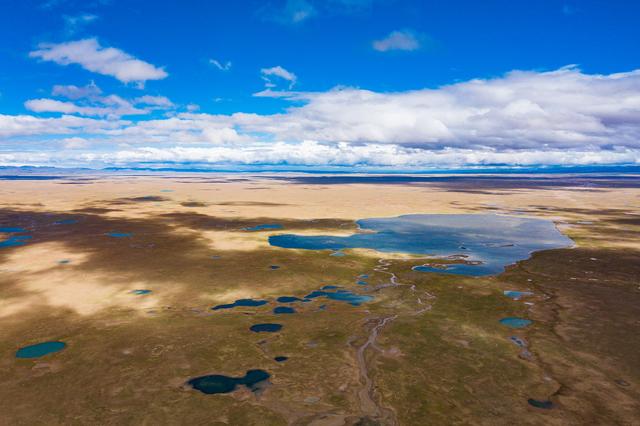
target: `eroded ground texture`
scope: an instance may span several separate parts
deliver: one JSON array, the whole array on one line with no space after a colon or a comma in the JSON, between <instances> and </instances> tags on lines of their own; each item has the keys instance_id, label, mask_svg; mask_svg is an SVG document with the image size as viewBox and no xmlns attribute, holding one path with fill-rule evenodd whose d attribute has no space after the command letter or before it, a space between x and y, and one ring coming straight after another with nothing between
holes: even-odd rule
<instances>
[{"instance_id":1,"label":"eroded ground texture","mask_svg":"<svg viewBox=\"0 0 640 426\"><path fill-rule=\"evenodd\" d=\"M502 424L535 425L578 424L629 425L640 424L640 180L634 177L366 177L175 175L161 176L80 176L35 180L0 179L0 357L0 424L68 424L349 425ZM357 231L356 219L417 213L494 213L551 219L575 243L575 247L537 252L496 276L476 277L412 270L415 265L452 262L368 250L320 251L277 248L269 245L268 236L283 233L347 236ZM187 384L189 380L209 374L240 378L234 391L208 395ZM18 349L45 342L65 342L64 349L38 357L18 358ZM299 300L328 285L364 297L354 303L324 296ZM263 370L270 377L253 386L240 383L249 370ZM499 322L506 317L532 320L532 324L514 329ZM268 302L253 306L211 308L244 299ZM277 332L253 332L253 324L282 324ZM294 307L295 313L274 314L277 306ZM529 292L521 297L506 297L504 291Z\"/></svg>"}]
</instances>

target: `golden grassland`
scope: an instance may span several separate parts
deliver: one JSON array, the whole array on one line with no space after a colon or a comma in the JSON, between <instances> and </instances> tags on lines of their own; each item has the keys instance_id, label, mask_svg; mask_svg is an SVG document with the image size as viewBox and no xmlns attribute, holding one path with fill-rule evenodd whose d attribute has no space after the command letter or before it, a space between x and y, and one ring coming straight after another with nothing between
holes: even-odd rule
<instances>
[{"instance_id":1,"label":"golden grassland","mask_svg":"<svg viewBox=\"0 0 640 426\"><path fill-rule=\"evenodd\" d=\"M572 186L501 188L457 188L441 184L317 184L248 176L176 176L94 177L37 181L0 181L0 226L24 227L33 238L24 246L0 248L0 424L228 424L232 425L453 424L634 424L640 415L640 190L633 187L588 188ZM474 213L526 214L551 219L577 243L575 248L539 252L497 276L477 278L411 271L422 259L362 250L348 251L346 257L331 257L327 252L281 249L269 246L267 237L283 230L248 232L243 228L265 223L282 223L285 232L346 235L356 231L355 219L415 213ZM184 385L189 378L209 374L241 375L256 367L270 373L269 387L255 394L243 388L229 395L204 395ZM287 295L300 297L329 283L372 294L374 301L357 306L322 299L296 305L295 315L273 315L274 298ZM372 388L371 396L381 412L372 413L362 401L363 382L357 352L382 318L389 318L372 346L363 353ZM18 347L49 340L61 340L69 345L61 352L35 360L15 359ZM269 299L270 305L213 312L210 307L242 298ZM508 330L497 321L509 315L533 319L533 325L523 330ZM263 322L283 323L283 331L268 335L249 332L250 325ZM529 290L535 295L517 302L502 295L504 290ZM555 407L547 411L529 406L527 399L551 400ZM516 335L528 343L528 357L508 337ZM354 284L359 274L369 274L367 289ZM106 232L133 233L131 238L110 238ZM131 294L136 288L153 290L148 296ZM273 361L278 354L290 357L284 364ZM400 285L389 286L390 272ZM78 223L55 225L68 218Z\"/></svg>"}]
</instances>

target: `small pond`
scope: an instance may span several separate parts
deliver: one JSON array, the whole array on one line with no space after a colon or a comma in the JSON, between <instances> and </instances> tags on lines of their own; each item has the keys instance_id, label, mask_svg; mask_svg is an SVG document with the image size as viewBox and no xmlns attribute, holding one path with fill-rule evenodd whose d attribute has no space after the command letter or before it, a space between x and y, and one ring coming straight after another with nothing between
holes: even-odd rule
<instances>
[{"instance_id":1,"label":"small pond","mask_svg":"<svg viewBox=\"0 0 640 426\"><path fill-rule=\"evenodd\" d=\"M16 358L36 358L60 351L66 347L66 345L64 342L56 341L50 341L23 347L19 349L16 353Z\"/></svg>"},{"instance_id":2,"label":"small pond","mask_svg":"<svg viewBox=\"0 0 640 426\"><path fill-rule=\"evenodd\" d=\"M255 391L260 389L260 385L269 379L270 374L263 370L256 369L250 370L242 377L233 377L221 375L209 375L193 378L186 383L194 389L206 394L216 394L233 392L239 385L245 386L251 390Z\"/></svg>"},{"instance_id":3,"label":"small pond","mask_svg":"<svg viewBox=\"0 0 640 426\"><path fill-rule=\"evenodd\" d=\"M263 306L269 302L265 300L249 299L240 299L233 302L235 303L218 305L210 309L213 310L230 309L237 307L254 307Z\"/></svg>"}]
</instances>

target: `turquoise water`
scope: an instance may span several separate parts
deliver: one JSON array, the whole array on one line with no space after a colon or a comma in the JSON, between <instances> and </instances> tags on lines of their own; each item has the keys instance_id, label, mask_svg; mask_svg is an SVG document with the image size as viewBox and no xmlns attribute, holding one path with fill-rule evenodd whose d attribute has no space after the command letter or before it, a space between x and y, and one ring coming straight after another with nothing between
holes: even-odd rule
<instances>
[{"instance_id":1,"label":"turquoise water","mask_svg":"<svg viewBox=\"0 0 640 426\"><path fill-rule=\"evenodd\" d=\"M262 225L258 225L251 227L247 227L243 229L246 231L255 231L268 230L277 229L281 229L284 227L280 224L260 224Z\"/></svg>"},{"instance_id":2,"label":"turquoise water","mask_svg":"<svg viewBox=\"0 0 640 426\"><path fill-rule=\"evenodd\" d=\"M106 234L108 235L108 236L116 238L125 238L130 237L134 234L130 233L116 232L111 232Z\"/></svg>"},{"instance_id":3,"label":"turquoise water","mask_svg":"<svg viewBox=\"0 0 640 426\"><path fill-rule=\"evenodd\" d=\"M237 307L256 307L264 305L269 302L265 300L245 299L240 299L233 302L235 303L218 305L210 309L214 310L229 309Z\"/></svg>"},{"instance_id":4,"label":"turquoise water","mask_svg":"<svg viewBox=\"0 0 640 426\"><path fill-rule=\"evenodd\" d=\"M533 293L532 292L520 291L513 291L509 290L507 291L503 291L505 296L515 300L518 300L523 297L533 295Z\"/></svg>"},{"instance_id":5,"label":"turquoise water","mask_svg":"<svg viewBox=\"0 0 640 426\"><path fill-rule=\"evenodd\" d=\"M283 234L270 236L269 241L271 245L284 248L314 250L331 250L335 252L349 248L363 248L386 252L397 252L440 257L467 256L462 259L478 264L454 264L442 270L419 265L415 270L427 272L435 272L478 276L501 273L506 265L528 258L533 251L573 246L573 242L558 231L552 221L520 217L489 214L437 214L431 215L419 214L387 218L364 219L357 221L359 228L363 231L346 237L335 236Z\"/></svg>"},{"instance_id":6,"label":"turquoise water","mask_svg":"<svg viewBox=\"0 0 640 426\"><path fill-rule=\"evenodd\" d=\"M281 324L269 323L264 323L260 324L251 325L250 330L257 333L262 332L277 332L281 330L282 329L282 325Z\"/></svg>"},{"instance_id":7,"label":"turquoise water","mask_svg":"<svg viewBox=\"0 0 640 426\"><path fill-rule=\"evenodd\" d=\"M149 294L153 291L146 289L137 289L130 292L136 295L144 295Z\"/></svg>"},{"instance_id":8,"label":"turquoise water","mask_svg":"<svg viewBox=\"0 0 640 426\"><path fill-rule=\"evenodd\" d=\"M363 303L373 300L373 297L369 295L361 295L351 292L347 290L337 290L334 292L330 292L323 290L316 290L305 296L305 299L313 299L318 298L325 297L331 300L339 301L347 303L353 306L359 306ZM327 286L323 287L326 288Z\"/></svg>"},{"instance_id":9,"label":"turquoise water","mask_svg":"<svg viewBox=\"0 0 640 426\"><path fill-rule=\"evenodd\" d=\"M54 341L50 341L27 346L19 349L16 353L16 358L36 358L60 351L66 347L66 345L64 342Z\"/></svg>"},{"instance_id":10,"label":"turquoise water","mask_svg":"<svg viewBox=\"0 0 640 426\"><path fill-rule=\"evenodd\" d=\"M59 259L58 264L64 265L65 264L69 264L71 261L67 259L62 259L64 260L60 260Z\"/></svg>"},{"instance_id":11,"label":"turquoise water","mask_svg":"<svg viewBox=\"0 0 640 426\"><path fill-rule=\"evenodd\" d=\"M203 393L208 394L229 393L234 391L238 385L243 385L253 391L258 390L263 382L269 379L270 374L263 370L248 370L244 377L237 378L221 375L211 375L203 376L191 379L186 383L191 387Z\"/></svg>"},{"instance_id":12,"label":"turquoise water","mask_svg":"<svg viewBox=\"0 0 640 426\"><path fill-rule=\"evenodd\" d=\"M276 314L292 314L296 313L296 310L293 308L285 306L279 306L275 308L274 307L273 313Z\"/></svg>"},{"instance_id":13,"label":"turquoise water","mask_svg":"<svg viewBox=\"0 0 640 426\"><path fill-rule=\"evenodd\" d=\"M508 317L500 320L500 323L510 328L523 328L528 326L533 323L532 322L531 320L515 317Z\"/></svg>"}]
</instances>

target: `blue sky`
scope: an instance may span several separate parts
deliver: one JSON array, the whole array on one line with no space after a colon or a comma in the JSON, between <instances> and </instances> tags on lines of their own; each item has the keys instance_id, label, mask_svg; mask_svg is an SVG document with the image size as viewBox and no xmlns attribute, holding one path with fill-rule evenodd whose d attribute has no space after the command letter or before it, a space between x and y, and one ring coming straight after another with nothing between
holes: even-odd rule
<instances>
[{"instance_id":1,"label":"blue sky","mask_svg":"<svg viewBox=\"0 0 640 426\"><path fill-rule=\"evenodd\" d=\"M419 168L505 164L519 165L639 163L640 159L640 53L640 3L631 1L509 1L307 0L251 1L33 0L13 1L0 1L0 65L0 165L116 166L149 164L252 165L261 164L346 167Z\"/></svg>"}]
</instances>

